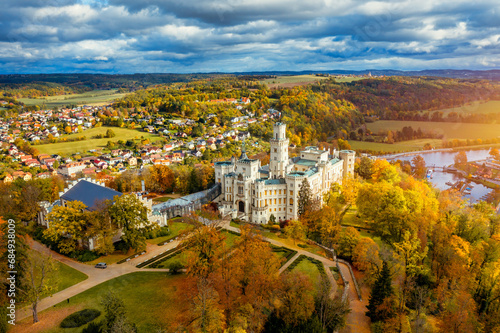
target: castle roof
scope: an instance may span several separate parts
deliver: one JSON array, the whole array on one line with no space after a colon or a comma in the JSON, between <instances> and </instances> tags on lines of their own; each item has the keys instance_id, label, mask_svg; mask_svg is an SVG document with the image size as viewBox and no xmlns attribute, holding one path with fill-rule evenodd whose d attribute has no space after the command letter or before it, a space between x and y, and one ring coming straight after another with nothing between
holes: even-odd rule
<instances>
[{"instance_id":1,"label":"castle roof","mask_svg":"<svg viewBox=\"0 0 500 333\"><path fill-rule=\"evenodd\" d=\"M96 202L107 200L113 200L116 195L121 196L122 193L98 184L93 183L86 180L82 179L75 185L64 193L60 198L69 201L73 201L77 200L80 201L86 205L88 210L96 210Z\"/></svg>"}]
</instances>

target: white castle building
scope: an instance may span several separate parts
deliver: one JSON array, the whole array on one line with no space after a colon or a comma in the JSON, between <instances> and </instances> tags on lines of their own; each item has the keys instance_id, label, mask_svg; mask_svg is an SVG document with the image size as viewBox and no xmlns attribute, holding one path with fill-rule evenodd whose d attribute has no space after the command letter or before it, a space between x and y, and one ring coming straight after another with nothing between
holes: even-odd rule
<instances>
[{"instance_id":1,"label":"white castle building","mask_svg":"<svg viewBox=\"0 0 500 333\"><path fill-rule=\"evenodd\" d=\"M286 136L286 125L278 122L274 124L273 137L270 141L271 148L269 165L261 167L259 160L249 159L244 151L238 160L233 159L229 161L215 163L215 181L221 184L221 197L219 208L224 214L230 213L253 223L267 223L273 214L277 221L298 219L298 198L300 187L304 179L308 180L314 196L322 198L322 194L329 190L332 183L336 182L341 183L342 179L354 173L354 166L355 152L350 150L334 151L321 150L316 147L308 147L300 152L300 156L290 159L288 155L289 140Z\"/></svg>"}]
</instances>

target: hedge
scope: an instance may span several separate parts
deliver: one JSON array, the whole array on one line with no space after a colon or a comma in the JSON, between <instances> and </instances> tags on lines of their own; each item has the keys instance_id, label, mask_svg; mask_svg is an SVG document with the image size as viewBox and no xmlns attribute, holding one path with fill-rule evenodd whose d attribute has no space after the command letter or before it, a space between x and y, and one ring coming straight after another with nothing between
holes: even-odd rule
<instances>
[{"instance_id":1,"label":"hedge","mask_svg":"<svg viewBox=\"0 0 500 333\"><path fill-rule=\"evenodd\" d=\"M95 309L85 309L74 313L66 317L60 324L60 328L74 328L79 327L88 323L92 321L96 318L100 316L101 312Z\"/></svg>"},{"instance_id":2,"label":"hedge","mask_svg":"<svg viewBox=\"0 0 500 333\"><path fill-rule=\"evenodd\" d=\"M121 264L126 262L131 259L138 257L140 255L142 255L146 253L146 251L141 251L143 252L139 252L135 253L132 255L117 262L117 264Z\"/></svg>"},{"instance_id":3,"label":"hedge","mask_svg":"<svg viewBox=\"0 0 500 333\"><path fill-rule=\"evenodd\" d=\"M326 277L326 271L325 271L323 263L319 260L301 254L295 261L288 266L287 270L291 270L290 271L296 267L302 260L307 259L317 267L320 274Z\"/></svg>"}]
</instances>

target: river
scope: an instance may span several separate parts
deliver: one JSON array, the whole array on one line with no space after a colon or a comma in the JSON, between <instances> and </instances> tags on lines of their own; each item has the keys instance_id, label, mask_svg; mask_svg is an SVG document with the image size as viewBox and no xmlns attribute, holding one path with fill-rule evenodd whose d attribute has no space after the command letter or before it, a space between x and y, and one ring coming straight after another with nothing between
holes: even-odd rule
<instances>
[{"instance_id":1,"label":"river","mask_svg":"<svg viewBox=\"0 0 500 333\"><path fill-rule=\"evenodd\" d=\"M435 152L419 154L419 155L423 157L427 167L434 166L440 167L454 165L454 159L458 151L451 151L449 152ZM449 182L453 183L463 178L459 175L440 171L434 171L430 182L436 187L442 190L448 189L450 187L445 183ZM481 184L472 182L473 187L470 195L464 195L463 197L470 200L471 204L481 199L493 190ZM479 150L472 150L466 151L468 161L476 161L485 160L489 155L490 149L483 149ZM395 159L403 161L411 161L417 154L412 156L397 157ZM388 160L392 160L389 157Z\"/></svg>"}]
</instances>

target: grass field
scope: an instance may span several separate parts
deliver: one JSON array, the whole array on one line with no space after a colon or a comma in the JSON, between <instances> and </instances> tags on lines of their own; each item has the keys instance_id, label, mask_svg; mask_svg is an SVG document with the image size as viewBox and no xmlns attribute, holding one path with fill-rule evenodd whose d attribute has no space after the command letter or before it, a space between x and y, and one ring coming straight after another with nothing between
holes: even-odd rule
<instances>
[{"instance_id":1,"label":"grass field","mask_svg":"<svg viewBox=\"0 0 500 333\"><path fill-rule=\"evenodd\" d=\"M59 278L58 281L57 286L53 293L56 293L78 283L87 279L88 277L87 275L67 265L60 262L56 262L56 266L58 271L57 274Z\"/></svg>"},{"instance_id":2,"label":"grass field","mask_svg":"<svg viewBox=\"0 0 500 333\"><path fill-rule=\"evenodd\" d=\"M367 126L373 133L377 133L382 130L400 130L405 126L411 126L415 131L419 128L423 131L432 131L438 134L443 134L445 139L475 139L479 138L484 139L490 139L500 137L500 124L488 124L466 123L431 122L413 121L403 121L383 120L367 124Z\"/></svg>"},{"instance_id":3,"label":"grass field","mask_svg":"<svg viewBox=\"0 0 500 333\"><path fill-rule=\"evenodd\" d=\"M500 101L488 101L484 103L478 101L469 104L458 107L439 110L437 110L445 115L451 112L455 112L458 114L468 114L479 113L477 114L486 113L495 113L500 112ZM436 111L429 111L431 114Z\"/></svg>"},{"instance_id":4,"label":"grass field","mask_svg":"<svg viewBox=\"0 0 500 333\"><path fill-rule=\"evenodd\" d=\"M169 222L169 227L171 232L169 235L155 238L151 239L148 239L147 242L151 244L158 244L165 241L166 240L177 237L181 232L189 228L193 229L193 226L189 224L180 222L173 222L171 225Z\"/></svg>"},{"instance_id":5,"label":"grass field","mask_svg":"<svg viewBox=\"0 0 500 333\"><path fill-rule=\"evenodd\" d=\"M307 259L303 259L296 267L294 267L292 271L299 271L309 276L311 282L313 286L314 287L315 287L317 282L321 279L321 274L318 269L316 265L312 263L308 260Z\"/></svg>"},{"instance_id":6,"label":"grass field","mask_svg":"<svg viewBox=\"0 0 500 333\"><path fill-rule=\"evenodd\" d=\"M348 141L352 149L357 150L359 149L386 152L401 152L422 150L425 144L429 143L435 148L440 148L442 145L442 140L436 139L419 139L415 140L412 140L394 143L395 144L390 144L374 142L354 141L350 140Z\"/></svg>"},{"instance_id":7,"label":"grass field","mask_svg":"<svg viewBox=\"0 0 500 333\"><path fill-rule=\"evenodd\" d=\"M38 105L40 106L45 105L46 108L61 107L68 105L102 105L111 103L113 101L126 95L125 93L118 93L117 90L95 90L79 94L75 94L52 96L41 98L22 98L18 100L28 106L34 105Z\"/></svg>"},{"instance_id":8,"label":"grass field","mask_svg":"<svg viewBox=\"0 0 500 333\"><path fill-rule=\"evenodd\" d=\"M152 141L161 140L159 136L149 133L131 129L114 127L107 127L103 126L89 129L80 133L71 134L63 137L72 138L70 137L86 136L88 140L69 142L62 142L51 144L35 145L34 147L38 150L40 154L61 154L65 155L78 152L83 154L89 150L101 147L105 147L108 141L112 141L115 142L119 140L139 139L142 137L147 138ZM116 134L114 138L91 139L90 138L98 134L106 134L107 129L111 129Z\"/></svg>"},{"instance_id":9,"label":"grass field","mask_svg":"<svg viewBox=\"0 0 500 333\"><path fill-rule=\"evenodd\" d=\"M127 317L131 322L136 324L139 332L155 332L159 326L165 328L175 324L175 318L182 310L182 306L171 306L177 303L175 294L184 279L184 275L168 275L163 272L138 272L125 275L105 282L71 298L69 303L62 302L52 308L46 310L39 314L41 322L35 325L31 324L31 318L28 318L17 324L11 332L27 332L74 333L81 332L83 327L71 329L62 329L57 326L68 315L79 310L87 308L99 309L102 313L103 309L100 303L101 297L110 290L123 300L127 313ZM95 321L99 321L104 317L103 313Z\"/></svg>"},{"instance_id":10,"label":"grass field","mask_svg":"<svg viewBox=\"0 0 500 333\"><path fill-rule=\"evenodd\" d=\"M266 79L260 82L270 85L274 85L285 84L293 83L314 82L320 80L328 79L328 77L317 76L313 75L293 75L289 76L280 76L276 78L272 78Z\"/></svg>"}]
</instances>

